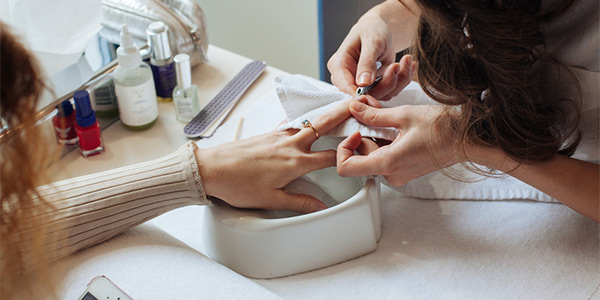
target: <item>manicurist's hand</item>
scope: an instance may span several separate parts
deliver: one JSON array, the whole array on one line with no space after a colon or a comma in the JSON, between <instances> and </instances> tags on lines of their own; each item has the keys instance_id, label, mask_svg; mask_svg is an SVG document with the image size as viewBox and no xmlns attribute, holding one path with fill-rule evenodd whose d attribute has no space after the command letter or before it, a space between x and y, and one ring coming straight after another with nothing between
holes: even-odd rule
<instances>
[{"instance_id":1,"label":"manicurist's hand","mask_svg":"<svg viewBox=\"0 0 600 300\"><path fill-rule=\"evenodd\" d=\"M447 166L452 165L460 161L454 154L452 143L453 135L452 131L442 132L434 128L434 121L442 113L443 107L432 105L405 105L392 108L375 108L355 101L350 104L350 113L361 122L367 125L381 127L396 127L400 133L390 144L379 147L376 143L362 138L358 132L348 137L337 146L337 171L342 176L383 175L390 184L400 186L415 178ZM355 155L355 150L360 153Z\"/></svg>"},{"instance_id":2,"label":"manicurist's hand","mask_svg":"<svg viewBox=\"0 0 600 300\"><path fill-rule=\"evenodd\" d=\"M397 52L409 46L416 27L416 8L411 11L404 5L398 1L387 1L370 10L364 15L359 20L352 28L336 52L330 59L327 66L331 74L332 83L342 91L354 95L358 86L366 86L372 84L378 75L382 75L382 79L375 88L370 90L369 94L380 100L387 100L399 93L410 81L416 67L411 55L405 55L398 63L394 63ZM381 69L377 71L377 61L382 63ZM412 1L404 1L410 5Z\"/></svg>"},{"instance_id":3,"label":"manicurist's hand","mask_svg":"<svg viewBox=\"0 0 600 300\"><path fill-rule=\"evenodd\" d=\"M276 131L242 140L221 145L206 149L197 149L196 153L205 193L219 198L233 206L242 208L285 209L305 213L314 212L328 207L320 201L310 195L293 194L285 192L282 188L293 180L314 170L335 166L336 162L336 150L314 152L310 150L311 146L317 139L314 131L310 128L299 130ZM349 117L348 102L343 102L328 113L315 120L310 120L312 127L318 131L319 135L324 135Z\"/></svg>"}]
</instances>

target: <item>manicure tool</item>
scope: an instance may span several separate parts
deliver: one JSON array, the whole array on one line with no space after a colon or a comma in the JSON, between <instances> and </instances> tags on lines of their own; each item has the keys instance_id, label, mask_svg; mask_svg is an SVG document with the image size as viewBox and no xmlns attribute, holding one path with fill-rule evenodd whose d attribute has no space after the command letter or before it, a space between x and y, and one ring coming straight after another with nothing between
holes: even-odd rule
<instances>
[{"instance_id":1,"label":"manicure tool","mask_svg":"<svg viewBox=\"0 0 600 300\"><path fill-rule=\"evenodd\" d=\"M363 87L358 87L356 91L356 95L358 96L366 94L369 90L376 86L378 83L382 78L382 76L380 76L375 79L375 81L371 85Z\"/></svg>"},{"instance_id":2,"label":"manicure tool","mask_svg":"<svg viewBox=\"0 0 600 300\"><path fill-rule=\"evenodd\" d=\"M372 84L368 86L362 87L358 87L356 91L356 95L358 96L366 94L369 90L376 86L378 82L382 79L382 76L378 76ZM378 70L382 67L382 63L379 61L377 61L376 64L376 69Z\"/></svg>"},{"instance_id":3,"label":"manicure tool","mask_svg":"<svg viewBox=\"0 0 600 300\"><path fill-rule=\"evenodd\" d=\"M264 70L266 66L265 62L259 61L253 61L244 67L207 105L204 109L197 114L184 128L184 132L187 137L194 138L200 137L205 138L210 137L225 118L244 93L261 74Z\"/></svg>"}]
</instances>

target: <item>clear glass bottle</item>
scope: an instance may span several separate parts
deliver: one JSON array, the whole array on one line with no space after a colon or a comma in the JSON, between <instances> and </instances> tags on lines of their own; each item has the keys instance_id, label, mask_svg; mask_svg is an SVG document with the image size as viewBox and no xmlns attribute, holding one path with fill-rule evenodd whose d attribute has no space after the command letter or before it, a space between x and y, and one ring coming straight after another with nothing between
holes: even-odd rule
<instances>
[{"instance_id":1,"label":"clear glass bottle","mask_svg":"<svg viewBox=\"0 0 600 300\"><path fill-rule=\"evenodd\" d=\"M118 66L112 75L114 82L118 105L120 121L129 129L134 130L141 130L149 128L154 125L158 117L158 105L151 68L147 64L143 63L138 49L135 45L126 25L122 25L121 44L117 51Z\"/></svg>"},{"instance_id":2,"label":"clear glass bottle","mask_svg":"<svg viewBox=\"0 0 600 300\"><path fill-rule=\"evenodd\" d=\"M198 90L196 85L191 83L191 72L190 57L186 54L177 54L174 59L177 78L177 85L173 91L173 100L175 107L177 121L187 122L191 121L200 111L199 103L197 93Z\"/></svg>"},{"instance_id":3,"label":"clear glass bottle","mask_svg":"<svg viewBox=\"0 0 600 300\"><path fill-rule=\"evenodd\" d=\"M167 102L172 101L172 93L176 83L175 69L169 41L168 31L169 27L162 22L158 21L150 24L146 29L147 41L151 53L150 64L153 74L157 97L157 100Z\"/></svg>"}]
</instances>

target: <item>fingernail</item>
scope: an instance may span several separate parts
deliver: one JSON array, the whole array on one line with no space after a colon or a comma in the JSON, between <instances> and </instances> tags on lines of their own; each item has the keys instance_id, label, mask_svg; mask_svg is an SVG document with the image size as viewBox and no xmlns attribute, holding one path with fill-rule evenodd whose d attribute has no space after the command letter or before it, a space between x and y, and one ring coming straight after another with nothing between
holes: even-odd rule
<instances>
[{"instance_id":1,"label":"fingernail","mask_svg":"<svg viewBox=\"0 0 600 300\"><path fill-rule=\"evenodd\" d=\"M365 106L367 106L360 102L355 101L351 103L351 108L356 111L359 112L361 112L365 110Z\"/></svg>"},{"instance_id":2,"label":"fingernail","mask_svg":"<svg viewBox=\"0 0 600 300\"><path fill-rule=\"evenodd\" d=\"M370 72L364 72L360 74L357 84L362 85L370 84L372 80L372 76Z\"/></svg>"}]
</instances>

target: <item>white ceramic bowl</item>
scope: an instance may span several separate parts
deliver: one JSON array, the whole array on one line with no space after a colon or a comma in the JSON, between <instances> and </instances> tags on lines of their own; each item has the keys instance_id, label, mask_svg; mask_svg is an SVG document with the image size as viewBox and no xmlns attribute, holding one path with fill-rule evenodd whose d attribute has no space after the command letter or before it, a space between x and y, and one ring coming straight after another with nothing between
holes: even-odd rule
<instances>
[{"instance_id":1,"label":"white ceramic bowl","mask_svg":"<svg viewBox=\"0 0 600 300\"><path fill-rule=\"evenodd\" d=\"M374 177L348 178L340 177L334 167L312 172L290 183L285 189L292 192L309 194L319 199L330 207L326 210L304 215L288 211L277 211L238 209L230 206L223 202L218 202L205 210L204 223L202 227L206 253L216 261L245 276L256 278L274 278L299 273L339 263L374 251L381 234L380 187L378 178ZM334 149L339 139L320 138L312 149Z\"/></svg>"}]
</instances>

